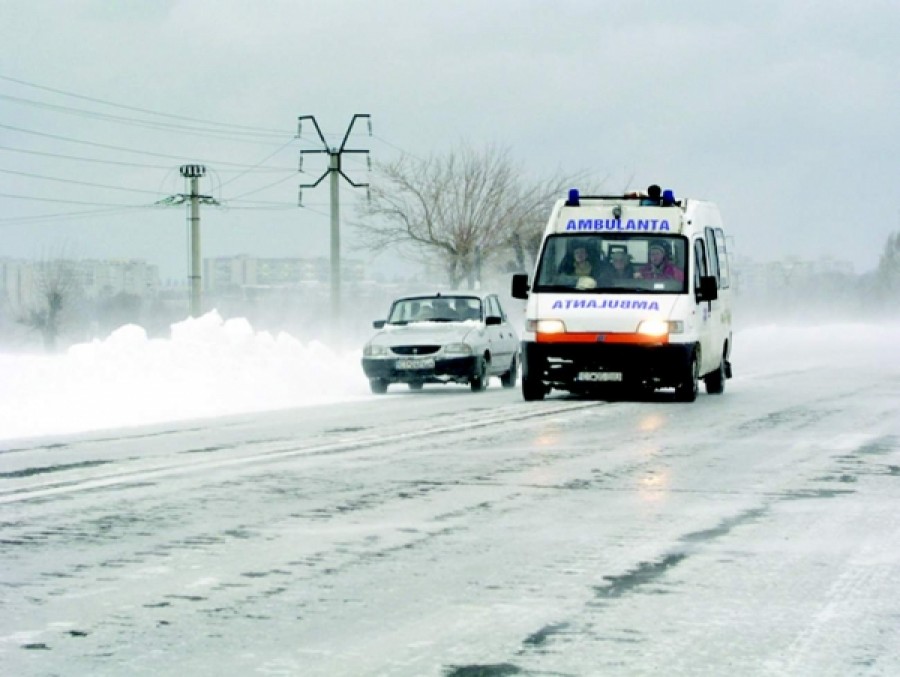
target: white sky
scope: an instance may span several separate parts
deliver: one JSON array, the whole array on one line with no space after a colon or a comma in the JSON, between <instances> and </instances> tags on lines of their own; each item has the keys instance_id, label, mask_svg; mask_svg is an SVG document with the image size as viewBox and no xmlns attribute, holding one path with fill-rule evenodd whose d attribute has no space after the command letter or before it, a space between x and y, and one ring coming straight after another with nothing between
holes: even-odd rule
<instances>
[{"instance_id":1,"label":"white sky","mask_svg":"<svg viewBox=\"0 0 900 677\"><path fill-rule=\"evenodd\" d=\"M403 386L394 386L383 396L371 395L360 364L361 349L333 349L316 340L303 341L289 335L255 331L245 319L224 320L215 312L173 325L169 339L148 339L143 329L133 325L124 326L103 340L76 345L59 355L0 354L0 439L67 433L348 401L399 394L416 397ZM829 364L852 355L890 354L900 341L900 327L848 323L798 326L768 325L735 332L733 360L737 380L820 365L824 390L829 387ZM490 388L499 388L499 380L492 379ZM518 388L509 395L520 398ZM467 385L442 387L467 389Z\"/></svg>"},{"instance_id":2,"label":"white sky","mask_svg":"<svg viewBox=\"0 0 900 677\"><path fill-rule=\"evenodd\" d=\"M389 160L402 150L421 158L466 143L507 145L526 171L542 174L588 171L615 192L657 182L681 195L712 199L722 207L738 253L764 261L790 254L811 259L825 254L852 261L859 273L874 268L888 234L900 228L900 137L896 129L900 114L900 4L891 0L837 1L770 0L752 3L564 0L504 0L437 3L414 0L349 0L329 3L293 0L176 0L145 2L3 0L0 34L5 53L0 78L0 257L51 257L61 252L81 258L140 257L159 265L164 277L186 277L188 264L185 216L182 208L137 208L186 189L176 167L187 162L205 162L211 175L201 186L230 208L203 208L203 255L326 256L329 226L327 182L304 193L305 210L296 209L298 183L315 181L325 167L322 156L306 156L307 175L295 174L299 149L319 147L310 127L295 141L297 115L313 114L336 145L354 113L372 114L375 135L353 134L347 147L371 149L373 160ZM210 135L217 125L157 116L136 109L272 131L241 139ZM345 169L356 181L368 180L361 156L346 156ZM347 219L362 191L342 188L342 212ZM352 232L344 229L344 251L354 256ZM34 217L78 212L93 214L46 219ZM91 118L85 111L123 118Z\"/></svg>"}]
</instances>

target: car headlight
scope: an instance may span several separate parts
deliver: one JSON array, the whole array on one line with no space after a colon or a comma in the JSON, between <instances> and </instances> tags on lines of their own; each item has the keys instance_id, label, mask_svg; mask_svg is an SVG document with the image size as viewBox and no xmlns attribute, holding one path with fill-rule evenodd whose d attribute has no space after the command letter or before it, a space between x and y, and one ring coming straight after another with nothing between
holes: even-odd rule
<instances>
[{"instance_id":1,"label":"car headlight","mask_svg":"<svg viewBox=\"0 0 900 677\"><path fill-rule=\"evenodd\" d=\"M644 320L638 325L637 333L648 336L665 336L669 334L679 334L684 332L683 321L669 321L658 319Z\"/></svg>"},{"instance_id":2,"label":"car headlight","mask_svg":"<svg viewBox=\"0 0 900 677\"><path fill-rule=\"evenodd\" d=\"M444 346L444 350L445 354L469 355L473 354L472 348L469 344L463 343L451 343Z\"/></svg>"},{"instance_id":3,"label":"car headlight","mask_svg":"<svg viewBox=\"0 0 900 677\"><path fill-rule=\"evenodd\" d=\"M530 332L548 334L557 334L566 332L566 327L564 321L553 319L546 319L542 320L526 320L526 330Z\"/></svg>"},{"instance_id":4,"label":"car headlight","mask_svg":"<svg viewBox=\"0 0 900 677\"><path fill-rule=\"evenodd\" d=\"M363 355L369 357L376 357L383 356L387 355L389 351L387 347L383 345L373 344L368 344L364 346Z\"/></svg>"}]
</instances>

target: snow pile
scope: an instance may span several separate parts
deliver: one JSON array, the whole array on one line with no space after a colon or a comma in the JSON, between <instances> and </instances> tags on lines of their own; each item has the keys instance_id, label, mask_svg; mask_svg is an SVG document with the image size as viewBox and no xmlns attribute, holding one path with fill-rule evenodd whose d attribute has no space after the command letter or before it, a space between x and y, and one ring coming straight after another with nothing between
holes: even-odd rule
<instances>
[{"instance_id":1,"label":"snow pile","mask_svg":"<svg viewBox=\"0 0 900 677\"><path fill-rule=\"evenodd\" d=\"M0 354L0 439L57 434L356 400L371 397L360 363L360 351L338 352L317 341L302 342L289 335L256 332L245 319L224 320L215 312L173 325L170 339L149 339L142 328L132 325L121 327L105 340L73 346L64 355L48 356ZM735 333L732 360L736 380L820 366L827 382L828 366L849 359L865 364L869 355L895 355L894 346L900 345L900 325L836 324L792 327L777 325L748 328ZM874 369L898 365L877 365L872 357Z\"/></svg>"},{"instance_id":2,"label":"snow pile","mask_svg":"<svg viewBox=\"0 0 900 677\"><path fill-rule=\"evenodd\" d=\"M370 396L360 364L361 353L338 354L319 342L302 343L290 335L255 332L245 319L224 320L214 312L173 325L170 339L149 339L143 328L129 324L113 332L106 340L76 345L62 355L0 355L0 439L82 431L351 400Z\"/></svg>"}]
</instances>

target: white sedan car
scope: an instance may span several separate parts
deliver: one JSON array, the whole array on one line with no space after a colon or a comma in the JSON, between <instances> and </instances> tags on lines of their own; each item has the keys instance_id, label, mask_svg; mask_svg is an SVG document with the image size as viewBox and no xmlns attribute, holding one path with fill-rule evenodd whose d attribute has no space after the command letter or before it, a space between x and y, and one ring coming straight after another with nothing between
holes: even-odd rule
<instances>
[{"instance_id":1,"label":"white sedan car","mask_svg":"<svg viewBox=\"0 0 900 677\"><path fill-rule=\"evenodd\" d=\"M385 393L391 383L406 383L412 390L420 389L426 383L467 383L475 393L486 389L490 376L499 376L503 387L515 387L518 371L519 339L504 311L496 294L475 292L447 292L403 297L394 301L387 319L373 322L373 327L379 330L366 344L363 351L362 365L373 393Z\"/></svg>"}]
</instances>

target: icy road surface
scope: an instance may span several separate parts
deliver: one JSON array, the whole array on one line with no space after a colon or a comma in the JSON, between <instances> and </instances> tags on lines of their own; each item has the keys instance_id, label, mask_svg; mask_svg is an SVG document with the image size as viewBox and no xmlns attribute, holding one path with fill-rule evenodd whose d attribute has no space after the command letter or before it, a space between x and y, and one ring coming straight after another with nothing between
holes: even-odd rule
<instances>
[{"instance_id":1,"label":"icy road surface","mask_svg":"<svg viewBox=\"0 0 900 677\"><path fill-rule=\"evenodd\" d=\"M794 332L788 347L774 328L769 337L735 352L735 374L722 397L702 394L695 403L581 401L556 395L541 403L526 403L494 381L486 394L455 387L396 392L338 405L0 444L0 672L4 675L373 675L470 677L476 675L900 675L900 364L895 347L898 331L825 341L817 332Z\"/></svg>"}]
</instances>

